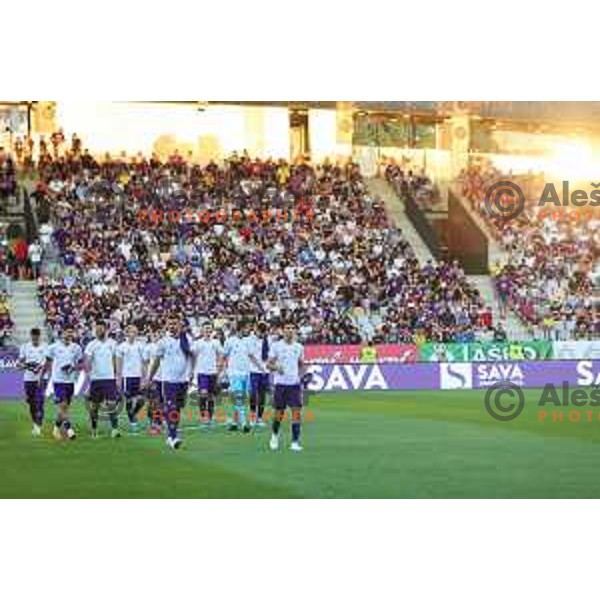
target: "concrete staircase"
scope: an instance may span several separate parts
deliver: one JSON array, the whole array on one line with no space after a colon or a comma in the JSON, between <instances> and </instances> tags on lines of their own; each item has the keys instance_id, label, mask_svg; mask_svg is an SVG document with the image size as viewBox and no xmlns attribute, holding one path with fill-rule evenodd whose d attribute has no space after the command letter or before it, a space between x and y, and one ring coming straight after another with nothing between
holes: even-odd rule
<instances>
[{"instance_id":1,"label":"concrete staircase","mask_svg":"<svg viewBox=\"0 0 600 600\"><path fill-rule=\"evenodd\" d=\"M368 191L373 198L378 198L384 202L389 216L396 227L401 229L406 239L412 246L418 259L423 264L429 260L433 260L433 257L429 249L412 224L405 211L405 207L403 202L397 195L390 185L383 178L377 177L373 177L366 181Z\"/></svg>"},{"instance_id":2,"label":"concrete staircase","mask_svg":"<svg viewBox=\"0 0 600 600\"><path fill-rule=\"evenodd\" d=\"M15 325L13 338L16 343L21 344L25 342L29 339L29 333L32 327L39 327L42 332L42 339L46 341L45 321L45 317L37 299L37 285L35 281L13 281L11 284L11 292L9 299L11 317Z\"/></svg>"},{"instance_id":3,"label":"concrete staircase","mask_svg":"<svg viewBox=\"0 0 600 600\"><path fill-rule=\"evenodd\" d=\"M413 248L419 260L423 263L433 259L431 252L414 227L406 214L404 204L391 187L385 180L379 177L374 177L367 180L367 187L371 196L380 198L385 204L389 215L396 227L400 228ZM472 285L478 289L487 306L492 308L494 323L502 321L510 339L517 340L522 340L527 338L526 330L516 315L509 311L505 320L501 319L501 312L496 296L491 276L467 276ZM490 247L492 251L492 255L497 259L499 255L495 242Z\"/></svg>"},{"instance_id":4,"label":"concrete staircase","mask_svg":"<svg viewBox=\"0 0 600 600\"><path fill-rule=\"evenodd\" d=\"M491 306L492 310L494 323L502 322L510 340L519 341L528 339L527 331L516 315L512 311L508 311L505 319L501 318L500 306L496 296L492 277L488 276L466 276L472 285L478 289L487 306Z\"/></svg>"}]
</instances>

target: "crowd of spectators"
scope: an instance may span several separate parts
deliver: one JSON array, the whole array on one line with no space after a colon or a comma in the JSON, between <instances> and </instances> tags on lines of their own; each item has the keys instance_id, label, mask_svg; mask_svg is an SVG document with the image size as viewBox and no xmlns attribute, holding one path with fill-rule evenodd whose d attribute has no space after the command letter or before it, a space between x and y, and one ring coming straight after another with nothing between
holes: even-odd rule
<instances>
[{"instance_id":1,"label":"crowd of spectators","mask_svg":"<svg viewBox=\"0 0 600 600\"><path fill-rule=\"evenodd\" d=\"M13 333L13 322L12 322L6 293L0 291L0 347L6 346Z\"/></svg>"},{"instance_id":2,"label":"crowd of spectators","mask_svg":"<svg viewBox=\"0 0 600 600\"><path fill-rule=\"evenodd\" d=\"M599 338L600 334L600 306L594 295L594 282L599 265L600 222L594 213L582 213L582 219L572 219L562 213L540 205L545 177L537 175L517 176L511 173L502 173L486 162L481 162L464 170L460 178L463 195L485 223L488 230L499 243L506 256L504 261L494 266L493 273L500 302L507 309L513 309L535 336L555 340ZM486 190L496 181L513 181L521 187L525 197L525 207L516 218L501 220L490 215L484 201ZM514 202L512 198L504 197L501 202Z\"/></svg>"},{"instance_id":3,"label":"crowd of spectators","mask_svg":"<svg viewBox=\"0 0 600 600\"><path fill-rule=\"evenodd\" d=\"M16 196L17 190L17 183L15 163L11 155L2 147L0 147L0 211L5 211L7 203Z\"/></svg>"},{"instance_id":4,"label":"crowd of spectators","mask_svg":"<svg viewBox=\"0 0 600 600\"><path fill-rule=\"evenodd\" d=\"M68 324L86 330L96 318L109 319L113 331L132 321L145 331L173 310L184 313L192 326L208 318L217 325L241 318L264 320L274 325L288 319L296 323L303 341L313 343L359 343L367 338L382 342L447 341L472 340L485 327L490 315L457 262L420 265L401 231L391 227L383 204L369 195L356 164L314 164L254 159L245 154L234 154L222 165L189 163L176 153L165 162L153 157L113 158L107 154L100 162L80 149L41 164L37 196L45 199L64 269L59 278L45 275L39 279L39 299L54 330ZM294 211L294 220L200 220L140 219L140 214L180 211L245 211L252 209L259 215L264 208Z\"/></svg>"}]
</instances>

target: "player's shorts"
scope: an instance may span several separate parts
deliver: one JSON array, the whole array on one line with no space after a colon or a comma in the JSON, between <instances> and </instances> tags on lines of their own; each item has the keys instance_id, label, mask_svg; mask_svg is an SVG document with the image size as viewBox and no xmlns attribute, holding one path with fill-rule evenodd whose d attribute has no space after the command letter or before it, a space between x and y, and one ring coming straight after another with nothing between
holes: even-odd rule
<instances>
[{"instance_id":1,"label":"player's shorts","mask_svg":"<svg viewBox=\"0 0 600 600\"><path fill-rule=\"evenodd\" d=\"M268 391L270 384L269 373L250 373L250 384L251 392L253 395L261 391Z\"/></svg>"},{"instance_id":2,"label":"player's shorts","mask_svg":"<svg viewBox=\"0 0 600 600\"><path fill-rule=\"evenodd\" d=\"M287 385L277 384L275 386L273 398L273 403L276 410L284 410L287 408L296 408L298 409L302 407L302 393L300 384L294 385Z\"/></svg>"},{"instance_id":3,"label":"player's shorts","mask_svg":"<svg viewBox=\"0 0 600 600\"><path fill-rule=\"evenodd\" d=\"M198 374L197 378L198 388L199 393L205 393L211 395L215 395L217 387L217 374Z\"/></svg>"},{"instance_id":4,"label":"player's shorts","mask_svg":"<svg viewBox=\"0 0 600 600\"><path fill-rule=\"evenodd\" d=\"M54 401L55 404L60 404L64 402L70 405L74 395L75 387L75 383L66 383L57 382L53 383Z\"/></svg>"},{"instance_id":5,"label":"player's shorts","mask_svg":"<svg viewBox=\"0 0 600 600\"><path fill-rule=\"evenodd\" d=\"M127 399L135 397L140 395L141 391L141 377L127 377L123 379L123 393Z\"/></svg>"},{"instance_id":6,"label":"player's shorts","mask_svg":"<svg viewBox=\"0 0 600 600\"><path fill-rule=\"evenodd\" d=\"M117 400L117 392L115 380L111 379L109 380L95 380L90 382L89 399L91 403L98 404L106 401L113 402Z\"/></svg>"},{"instance_id":7,"label":"player's shorts","mask_svg":"<svg viewBox=\"0 0 600 600\"><path fill-rule=\"evenodd\" d=\"M26 403L44 402L44 393L47 381L42 381L42 383L35 381L24 381L25 399Z\"/></svg>"},{"instance_id":8,"label":"player's shorts","mask_svg":"<svg viewBox=\"0 0 600 600\"><path fill-rule=\"evenodd\" d=\"M232 375L229 377L230 385L230 391L236 393L241 393L239 392L247 393L249 390L249 379L248 375Z\"/></svg>"}]
</instances>

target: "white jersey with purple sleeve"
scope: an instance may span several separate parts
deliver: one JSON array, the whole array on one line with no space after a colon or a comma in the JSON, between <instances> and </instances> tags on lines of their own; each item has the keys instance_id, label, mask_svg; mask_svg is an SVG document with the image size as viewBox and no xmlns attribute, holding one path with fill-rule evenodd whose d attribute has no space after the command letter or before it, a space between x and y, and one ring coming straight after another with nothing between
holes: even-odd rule
<instances>
[{"instance_id":1,"label":"white jersey with purple sleeve","mask_svg":"<svg viewBox=\"0 0 600 600\"><path fill-rule=\"evenodd\" d=\"M62 341L58 341L48 346L46 357L52 360L52 370L51 379L53 383L57 383L74 384L78 377L78 366L83 357L83 353L81 347L75 343L66 344Z\"/></svg>"},{"instance_id":2,"label":"white jersey with purple sleeve","mask_svg":"<svg viewBox=\"0 0 600 600\"><path fill-rule=\"evenodd\" d=\"M94 339L87 345L84 353L89 365L90 370L89 374L91 381L115 380L114 360L117 352L117 343L112 339L108 338L103 340Z\"/></svg>"},{"instance_id":3,"label":"white jersey with purple sleeve","mask_svg":"<svg viewBox=\"0 0 600 600\"><path fill-rule=\"evenodd\" d=\"M303 358L304 352L303 346L297 342L293 342L289 343L284 340L279 340L272 345L269 355L269 359L274 361L277 368L274 372L274 385L300 385L300 362Z\"/></svg>"}]
</instances>

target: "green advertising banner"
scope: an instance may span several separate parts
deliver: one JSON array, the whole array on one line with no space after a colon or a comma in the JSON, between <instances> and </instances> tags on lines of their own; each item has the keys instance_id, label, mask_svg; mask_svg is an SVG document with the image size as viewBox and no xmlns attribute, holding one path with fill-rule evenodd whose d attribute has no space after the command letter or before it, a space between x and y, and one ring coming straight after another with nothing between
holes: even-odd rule
<instances>
[{"instance_id":1,"label":"green advertising banner","mask_svg":"<svg viewBox=\"0 0 600 600\"><path fill-rule=\"evenodd\" d=\"M527 361L546 360L553 357L553 343L546 341L530 341L528 342L482 342L465 344L451 343L427 343L419 346L419 360L425 362L503 362L527 360Z\"/></svg>"}]
</instances>

